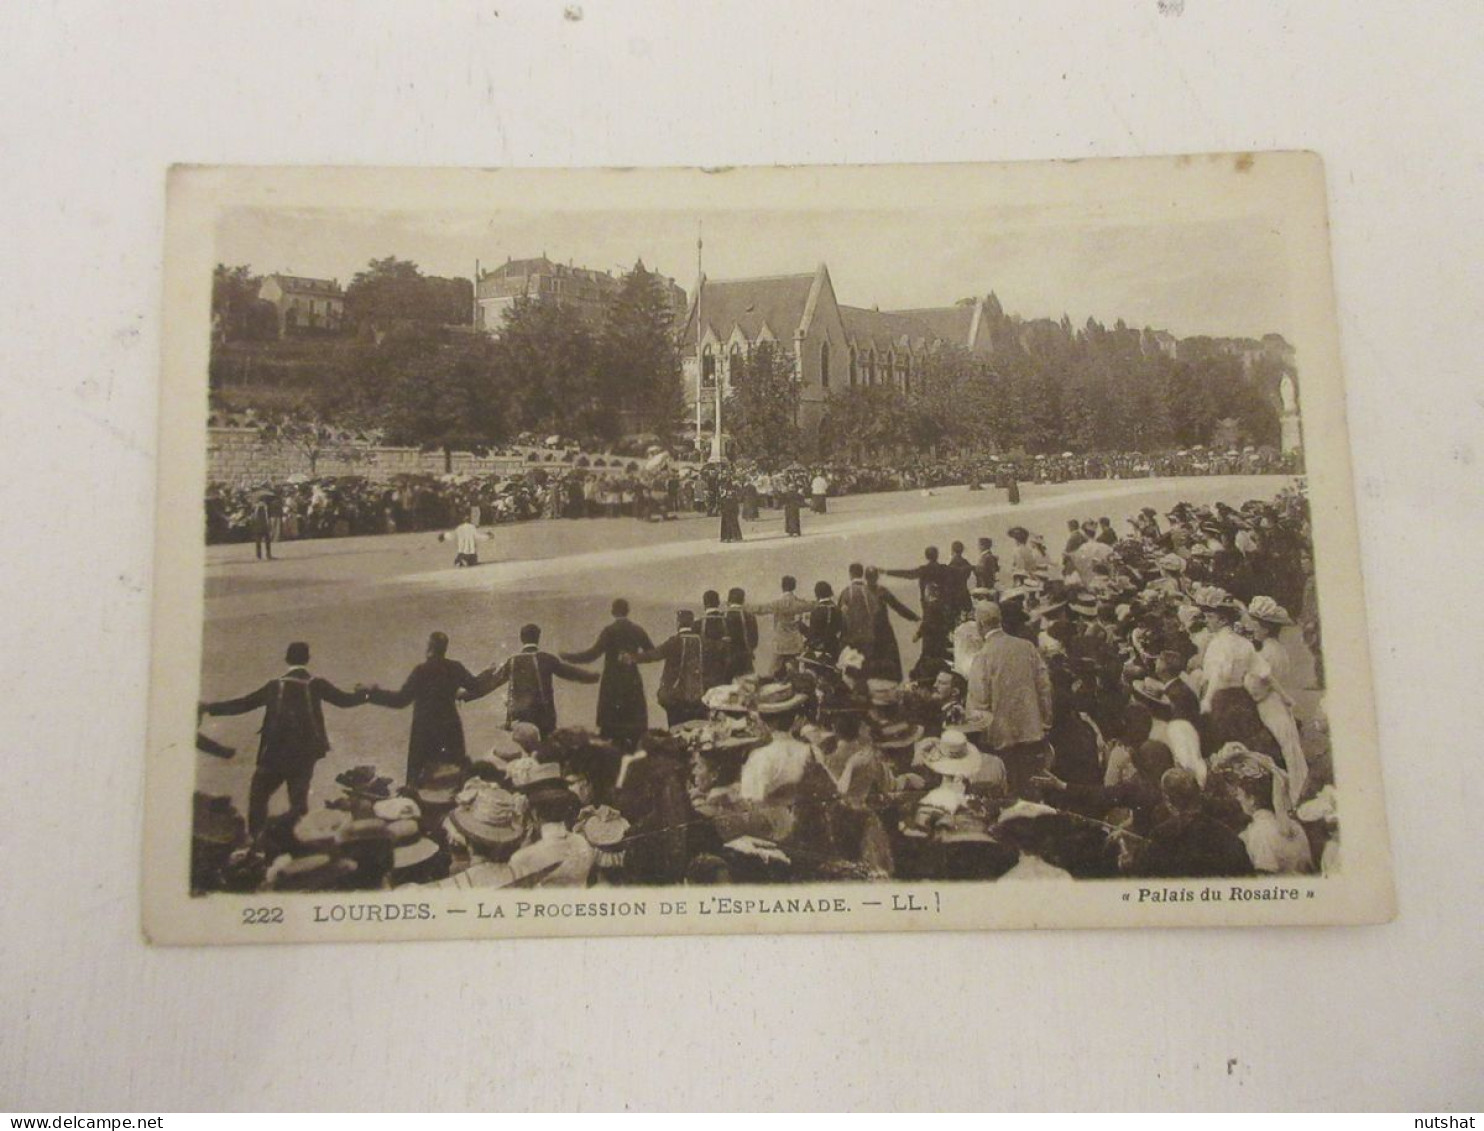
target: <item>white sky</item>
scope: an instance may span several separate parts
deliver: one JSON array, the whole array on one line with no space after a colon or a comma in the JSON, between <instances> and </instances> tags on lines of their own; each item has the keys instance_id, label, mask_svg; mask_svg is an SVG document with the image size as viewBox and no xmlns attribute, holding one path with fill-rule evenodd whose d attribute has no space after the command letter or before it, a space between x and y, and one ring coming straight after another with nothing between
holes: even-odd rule
<instances>
[{"instance_id":1,"label":"white sky","mask_svg":"<svg viewBox=\"0 0 1484 1131\"><path fill-rule=\"evenodd\" d=\"M218 260L230 264L248 263L257 274L280 272L348 280L372 258L390 255L413 260L428 274L472 277L476 257L487 269L505 260L546 254L554 260L600 269L627 269L637 257L693 291L698 221L704 228L704 267L709 278L808 272L827 262L840 303L892 308L938 306L995 290L1007 311L1028 318L1070 316L1078 326L1090 315L1109 325L1121 316L1130 326L1167 329L1180 335L1257 336L1278 331L1293 340L1282 235L1259 219L1152 225L1087 224L1033 206L1014 210L633 212L508 212L491 216L328 210L239 209L226 214L218 230Z\"/></svg>"}]
</instances>

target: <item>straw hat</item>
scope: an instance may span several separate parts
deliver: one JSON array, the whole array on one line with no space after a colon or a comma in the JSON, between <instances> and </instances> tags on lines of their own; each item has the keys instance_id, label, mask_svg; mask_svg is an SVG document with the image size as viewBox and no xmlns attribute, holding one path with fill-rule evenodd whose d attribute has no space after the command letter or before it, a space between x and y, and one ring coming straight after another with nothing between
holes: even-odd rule
<instances>
[{"instance_id":1,"label":"straw hat","mask_svg":"<svg viewBox=\"0 0 1484 1131\"><path fill-rule=\"evenodd\" d=\"M923 726L899 721L881 724L873 729L873 744L884 750L895 749L915 745L925 732Z\"/></svg>"},{"instance_id":2,"label":"straw hat","mask_svg":"<svg viewBox=\"0 0 1484 1131\"><path fill-rule=\"evenodd\" d=\"M1163 570L1173 573L1183 573L1185 569L1185 560L1175 553L1166 553L1157 560L1158 566Z\"/></svg>"},{"instance_id":3,"label":"straw hat","mask_svg":"<svg viewBox=\"0 0 1484 1131\"><path fill-rule=\"evenodd\" d=\"M1248 615L1253 619L1269 624L1284 625L1290 625L1294 623L1288 612L1279 605L1273 598L1259 595L1253 598L1247 610Z\"/></svg>"},{"instance_id":4,"label":"straw hat","mask_svg":"<svg viewBox=\"0 0 1484 1131\"><path fill-rule=\"evenodd\" d=\"M421 812L416 802L412 798L400 796L376 802L371 809L375 817L387 822L411 819L419 820Z\"/></svg>"},{"instance_id":5,"label":"straw hat","mask_svg":"<svg viewBox=\"0 0 1484 1131\"><path fill-rule=\"evenodd\" d=\"M353 861L320 853L289 859L276 869L273 885L276 890L293 891L312 891L336 887L357 870Z\"/></svg>"},{"instance_id":6,"label":"straw hat","mask_svg":"<svg viewBox=\"0 0 1484 1131\"><path fill-rule=\"evenodd\" d=\"M1153 678L1143 678L1131 682L1130 689L1133 694L1147 702L1165 708L1171 708L1172 704L1167 695L1164 684Z\"/></svg>"},{"instance_id":7,"label":"straw hat","mask_svg":"<svg viewBox=\"0 0 1484 1131\"><path fill-rule=\"evenodd\" d=\"M757 710L759 714L766 715L783 713L794 710L806 702L806 698L803 694L796 692L792 685L784 683L769 683L761 686L757 693Z\"/></svg>"},{"instance_id":8,"label":"straw hat","mask_svg":"<svg viewBox=\"0 0 1484 1131\"><path fill-rule=\"evenodd\" d=\"M293 829L295 840L304 848L314 850L328 849L335 844L337 835L342 827L350 823L351 815L345 810L322 807L306 814L296 822Z\"/></svg>"},{"instance_id":9,"label":"straw hat","mask_svg":"<svg viewBox=\"0 0 1484 1131\"><path fill-rule=\"evenodd\" d=\"M1195 604L1203 610L1212 611L1241 608L1240 604L1224 589L1218 586L1203 586L1197 590L1194 596Z\"/></svg>"},{"instance_id":10,"label":"straw hat","mask_svg":"<svg viewBox=\"0 0 1484 1131\"><path fill-rule=\"evenodd\" d=\"M746 713L753 709L753 705L741 687L734 683L717 685L705 691L702 698L703 705L709 710L727 713Z\"/></svg>"},{"instance_id":11,"label":"straw hat","mask_svg":"<svg viewBox=\"0 0 1484 1131\"><path fill-rule=\"evenodd\" d=\"M393 872L404 872L426 863L439 854L440 848L436 842L426 837L421 837L409 844L395 847L393 853Z\"/></svg>"},{"instance_id":12,"label":"straw hat","mask_svg":"<svg viewBox=\"0 0 1484 1131\"><path fill-rule=\"evenodd\" d=\"M485 852L496 852L510 847L522 838L525 830L524 807L518 796L496 786L488 786L470 791L468 803L459 805L449 816L455 829L475 847Z\"/></svg>"},{"instance_id":13,"label":"straw hat","mask_svg":"<svg viewBox=\"0 0 1484 1131\"><path fill-rule=\"evenodd\" d=\"M962 732L950 729L945 731L931 750L925 752L923 763L927 768L943 777L972 778L982 769L983 758L981 753Z\"/></svg>"}]
</instances>

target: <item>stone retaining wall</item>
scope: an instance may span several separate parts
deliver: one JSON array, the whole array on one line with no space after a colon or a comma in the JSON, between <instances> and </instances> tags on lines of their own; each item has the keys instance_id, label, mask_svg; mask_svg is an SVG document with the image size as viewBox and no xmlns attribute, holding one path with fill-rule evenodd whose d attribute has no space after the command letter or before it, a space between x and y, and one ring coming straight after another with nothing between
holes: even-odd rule
<instances>
[{"instance_id":1,"label":"stone retaining wall","mask_svg":"<svg viewBox=\"0 0 1484 1131\"><path fill-rule=\"evenodd\" d=\"M358 458L346 459L334 453L320 455L313 468L308 454L293 444L262 441L256 428L213 427L208 429L208 481L244 487L268 481L281 481L293 475L320 476L359 475L375 481L385 481L401 474L443 475L448 469L442 451L422 451L413 447L357 446L354 450ZM452 452L451 471L466 474L512 474L541 467L555 470L571 466L561 462L533 462L509 455L480 456L470 452ZM618 471L622 467L589 469L597 472Z\"/></svg>"}]
</instances>

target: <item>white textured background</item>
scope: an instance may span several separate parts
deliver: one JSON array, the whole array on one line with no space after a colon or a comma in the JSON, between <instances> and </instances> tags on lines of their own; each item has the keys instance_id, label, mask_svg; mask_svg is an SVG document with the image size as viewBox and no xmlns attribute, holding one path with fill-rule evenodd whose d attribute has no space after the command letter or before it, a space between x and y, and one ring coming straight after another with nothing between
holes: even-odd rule
<instances>
[{"instance_id":1,"label":"white textured background","mask_svg":"<svg viewBox=\"0 0 1484 1131\"><path fill-rule=\"evenodd\" d=\"M0 708L0 1106L43 1110L421 1106L1380 1107L1442 1111L1484 1106L1484 948L1481 944L1480 537L1484 402L1479 356L1484 12L1477 4L1213 2L1032 3L581 3L581 20L564 18L562 2L15 2L0 5L0 381L3 392L4 676ZM1400 917L1383 929L1093 932L148 950L136 924L150 599L151 550L164 168L171 162L511 165L976 161L1275 148L1317 149L1328 163L1336 275Z\"/></svg>"}]
</instances>

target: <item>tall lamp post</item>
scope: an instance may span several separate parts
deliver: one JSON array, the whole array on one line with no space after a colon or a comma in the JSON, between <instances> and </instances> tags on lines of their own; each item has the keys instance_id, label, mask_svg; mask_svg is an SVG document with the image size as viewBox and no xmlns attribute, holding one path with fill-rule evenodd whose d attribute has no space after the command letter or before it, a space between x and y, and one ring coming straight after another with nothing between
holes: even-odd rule
<instances>
[{"instance_id":1,"label":"tall lamp post","mask_svg":"<svg viewBox=\"0 0 1484 1131\"><path fill-rule=\"evenodd\" d=\"M703 335L702 302L705 279L702 266L702 255L703 245L701 225L698 221L696 322L697 408L696 438L699 445L702 426L702 415L701 406L704 387L706 358L703 352ZM722 431L722 389L719 364L712 372L714 399L714 425L710 455L711 461L721 461L723 454Z\"/></svg>"}]
</instances>

